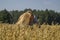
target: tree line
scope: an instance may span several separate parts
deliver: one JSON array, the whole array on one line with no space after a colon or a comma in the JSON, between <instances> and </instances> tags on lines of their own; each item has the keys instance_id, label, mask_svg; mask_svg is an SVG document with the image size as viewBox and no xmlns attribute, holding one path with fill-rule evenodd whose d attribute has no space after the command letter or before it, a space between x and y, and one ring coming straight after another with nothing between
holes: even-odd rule
<instances>
[{"instance_id":1,"label":"tree line","mask_svg":"<svg viewBox=\"0 0 60 40\"><path fill-rule=\"evenodd\" d=\"M25 9L20 11L16 10L9 11L5 9L3 10L1 10L0 13L0 23L7 23L11 24L16 23L20 15L27 11L27 10L31 10L34 16L35 14L37 18L39 23L42 24L44 23L47 24L51 25L52 23L55 24L60 24L60 12L56 12L53 10L47 10L49 9L43 10L39 10L33 9L35 10L29 9Z\"/></svg>"}]
</instances>

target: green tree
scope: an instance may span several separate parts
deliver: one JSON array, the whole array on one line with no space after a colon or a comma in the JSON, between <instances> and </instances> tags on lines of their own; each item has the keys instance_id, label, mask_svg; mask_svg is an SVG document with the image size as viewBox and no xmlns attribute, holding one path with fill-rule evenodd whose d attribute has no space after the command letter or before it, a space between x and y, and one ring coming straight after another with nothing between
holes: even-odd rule
<instances>
[{"instance_id":1,"label":"green tree","mask_svg":"<svg viewBox=\"0 0 60 40\"><path fill-rule=\"evenodd\" d=\"M2 21L2 23L10 23L11 22L10 18L12 18L9 12L5 9L1 11L0 12L1 16L0 14L0 21Z\"/></svg>"}]
</instances>

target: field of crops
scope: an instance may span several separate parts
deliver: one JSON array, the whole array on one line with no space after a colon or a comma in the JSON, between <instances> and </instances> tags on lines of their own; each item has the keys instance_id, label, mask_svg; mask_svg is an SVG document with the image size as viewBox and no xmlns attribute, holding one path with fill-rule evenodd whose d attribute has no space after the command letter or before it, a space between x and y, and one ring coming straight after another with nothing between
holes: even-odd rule
<instances>
[{"instance_id":1,"label":"field of crops","mask_svg":"<svg viewBox=\"0 0 60 40\"><path fill-rule=\"evenodd\" d=\"M40 27L35 25L31 26L26 25L26 26L21 25L23 26L18 26L14 24L0 24L0 40L60 40L60 25L41 25Z\"/></svg>"}]
</instances>

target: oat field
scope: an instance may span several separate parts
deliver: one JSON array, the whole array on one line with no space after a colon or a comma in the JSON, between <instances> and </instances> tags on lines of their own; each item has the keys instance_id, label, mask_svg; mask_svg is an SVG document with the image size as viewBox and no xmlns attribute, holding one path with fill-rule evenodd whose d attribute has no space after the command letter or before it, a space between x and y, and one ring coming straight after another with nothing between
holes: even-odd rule
<instances>
[{"instance_id":1,"label":"oat field","mask_svg":"<svg viewBox=\"0 0 60 40\"><path fill-rule=\"evenodd\" d=\"M26 25L26 26L21 25L23 26L18 26L14 24L0 24L0 40L60 40L60 25L40 25L40 27L35 25L31 26Z\"/></svg>"}]
</instances>

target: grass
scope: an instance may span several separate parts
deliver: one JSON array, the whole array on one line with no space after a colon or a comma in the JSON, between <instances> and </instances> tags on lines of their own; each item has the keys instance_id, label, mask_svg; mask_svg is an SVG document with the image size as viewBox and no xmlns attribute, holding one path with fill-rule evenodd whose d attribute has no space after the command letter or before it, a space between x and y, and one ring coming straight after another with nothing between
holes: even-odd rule
<instances>
[{"instance_id":1,"label":"grass","mask_svg":"<svg viewBox=\"0 0 60 40\"><path fill-rule=\"evenodd\" d=\"M41 25L40 29L39 26L33 25L34 26L30 26L26 25L26 26L21 25L23 26L18 26L14 24L0 24L0 40L60 40L60 25L43 25L45 24Z\"/></svg>"}]
</instances>

